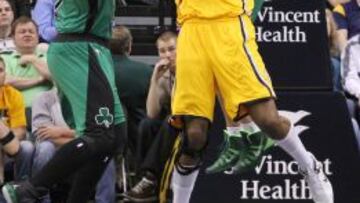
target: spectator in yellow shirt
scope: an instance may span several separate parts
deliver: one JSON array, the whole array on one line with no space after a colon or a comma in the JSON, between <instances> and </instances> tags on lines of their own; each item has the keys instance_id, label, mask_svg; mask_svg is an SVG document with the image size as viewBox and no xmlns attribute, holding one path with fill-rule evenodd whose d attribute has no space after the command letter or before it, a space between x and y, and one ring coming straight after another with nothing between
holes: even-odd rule
<instances>
[{"instance_id":1,"label":"spectator in yellow shirt","mask_svg":"<svg viewBox=\"0 0 360 203\"><path fill-rule=\"evenodd\" d=\"M29 141L25 141L26 133L26 125L24 101L20 92L14 88L8 85L4 85L5 77L5 64L2 58L0 56L0 129L7 132L5 136L0 137L0 144L2 148L0 152L0 180L1 184L4 180L3 175L3 164L9 164L12 160L15 161L14 178L16 180L22 180L27 178L30 174L31 165L32 161L32 157L34 150L33 144Z\"/></svg>"}]
</instances>

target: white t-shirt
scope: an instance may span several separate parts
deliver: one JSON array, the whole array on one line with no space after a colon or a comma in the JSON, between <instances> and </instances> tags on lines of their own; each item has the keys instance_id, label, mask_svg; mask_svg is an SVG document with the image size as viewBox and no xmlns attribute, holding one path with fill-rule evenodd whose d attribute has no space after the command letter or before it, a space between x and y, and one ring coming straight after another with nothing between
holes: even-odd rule
<instances>
[{"instance_id":1,"label":"white t-shirt","mask_svg":"<svg viewBox=\"0 0 360 203\"><path fill-rule=\"evenodd\" d=\"M12 38L7 38L3 39L0 39L0 54L9 53L13 53L11 52L15 51L15 46L14 42Z\"/></svg>"}]
</instances>

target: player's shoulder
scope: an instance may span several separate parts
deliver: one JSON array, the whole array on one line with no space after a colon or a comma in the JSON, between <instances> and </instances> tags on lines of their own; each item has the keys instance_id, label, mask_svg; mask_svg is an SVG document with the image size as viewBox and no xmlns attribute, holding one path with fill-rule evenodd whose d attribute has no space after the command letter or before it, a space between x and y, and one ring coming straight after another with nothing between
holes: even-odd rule
<instances>
[{"instance_id":1,"label":"player's shoulder","mask_svg":"<svg viewBox=\"0 0 360 203\"><path fill-rule=\"evenodd\" d=\"M3 88L3 92L7 95L9 96L16 97L21 96L21 92L15 88L10 85L5 85L1 88Z\"/></svg>"},{"instance_id":2,"label":"player's shoulder","mask_svg":"<svg viewBox=\"0 0 360 203\"><path fill-rule=\"evenodd\" d=\"M3 92L3 93L7 99L9 103L14 104L12 105L18 104L22 102L23 104L23 97L21 92L15 88L9 85L5 85L1 87Z\"/></svg>"}]
</instances>

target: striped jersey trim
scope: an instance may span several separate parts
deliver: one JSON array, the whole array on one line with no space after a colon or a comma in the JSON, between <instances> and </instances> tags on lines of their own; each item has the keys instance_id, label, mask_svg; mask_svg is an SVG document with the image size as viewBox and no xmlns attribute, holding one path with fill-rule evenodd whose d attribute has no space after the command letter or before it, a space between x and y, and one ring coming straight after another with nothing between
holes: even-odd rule
<instances>
[{"instance_id":1,"label":"striped jersey trim","mask_svg":"<svg viewBox=\"0 0 360 203\"><path fill-rule=\"evenodd\" d=\"M245 26L246 26L240 15L239 19L240 21L241 33L243 37L243 47L248 59L250 63L254 73L255 73L256 77L263 86L266 87L269 92L271 96L274 96L275 94L273 90L261 76L260 72L258 71L259 69L256 64L250 52L248 47L247 47L246 43L249 38L248 34L246 32Z\"/></svg>"}]
</instances>

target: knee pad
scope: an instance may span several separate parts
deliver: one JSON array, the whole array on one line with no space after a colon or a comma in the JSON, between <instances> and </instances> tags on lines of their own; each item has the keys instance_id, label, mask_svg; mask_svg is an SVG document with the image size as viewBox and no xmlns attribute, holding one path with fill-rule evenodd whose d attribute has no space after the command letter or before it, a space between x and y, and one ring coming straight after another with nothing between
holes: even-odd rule
<instances>
[{"instance_id":1,"label":"knee pad","mask_svg":"<svg viewBox=\"0 0 360 203\"><path fill-rule=\"evenodd\" d=\"M204 152L208 144L208 141L206 141L205 145L201 148L200 149L196 149L192 147L189 145L188 136L183 131L181 135L182 139L181 144L179 149L179 153L178 153L176 158L175 159L175 168L176 166L178 172L183 175L187 175L191 173L201 167L203 160ZM195 164L191 166L187 166L183 165L179 162L180 156L183 154L197 160Z\"/></svg>"},{"instance_id":2,"label":"knee pad","mask_svg":"<svg viewBox=\"0 0 360 203\"><path fill-rule=\"evenodd\" d=\"M202 122L210 122L206 119L201 117L188 116L184 116L183 119L183 124L184 122L182 133L183 136L181 148L181 152L191 157L196 158L201 158L202 160L203 153L207 146L208 145L207 132L208 129L203 129L205 133L205 142L203 146L199 149L197 149L189 143L189 140L188 129L189 131L188 124L191 122L195 119L197 119L201 122L198 123L198 128L202 128L201 123Z\"/></svg>"},{"instance_id":3,"label":"knee pad","mask_svg":"<svg viewBox=\"0 0 360 203\"><path fill-rule=\"evenodd\" d=\"M182 140L180 148L180 154L184 154L192 158L196 159L200 159L200 162L202 162L203 156L203 154L208 144L208 141L206 141L205 145L200 149L196 149L191 146L190 147L188 135L187 135L184 130L182 133Z\"/></svg>"},{"instance_id":4,"label":"knee pad","mask_svg":"<svg viewBox=\"0 0 360 203\"><path fill-rule=\"evenodd\" d=\"M201 119L200 123L198 123L200 128L202 128L203 121L207 122L211 122L205 118L192 116L174 116L176 117L171 117L171 120L170 125L178 131L179 136L181 136L181 143L176 158L175 156L175 161L177 169L183 173L184 173L188 174L197 169L202 165L203 159L203 155L208 143L207 136L205 142L203 146L199 147L195 147L193 143L192 145L189 140L188 130L188 126L187 125L195 119ZM197 160L196 164L192 166L184 166L178 162L182 154ZM173 124L175 123L176 125Z\"/></svg>"}]
</instances>

